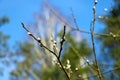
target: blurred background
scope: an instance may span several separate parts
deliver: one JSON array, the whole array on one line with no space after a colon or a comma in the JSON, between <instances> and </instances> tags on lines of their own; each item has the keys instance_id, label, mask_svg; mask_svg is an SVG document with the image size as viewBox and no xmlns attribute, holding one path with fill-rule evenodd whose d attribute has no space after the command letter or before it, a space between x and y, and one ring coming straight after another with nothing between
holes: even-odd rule
<instances>
[{"instance_id":1,"label":"blurred background","mask_svg":"<svg viewBox=\"0 0 120 80\"><path fill-rule=\"evenodd\" d=\"M12 1L6 0L0 0L0 80L67 80L64 74L55 63L55 56L51 54L51 53L40 47L39 47L38 43L29 36L28 36L26 31L20 26L22 21L26 26L35 36L39 37L46 46L52 50L54 50L53 44L55 40L57 43L56 48L56 52L59 51L60 41L63 30L64 25L68 26L67 27L66 40L62 54L61 60L65 66L69 59L71 66L71 70L66 70L72 74L71 80L96 80L98 76L92 76L98 74L93 70L91 70L87 64L88 63L94 67L94 58L92 54L91 38L90 34L82 33L74 29L78 28L81 30L90 31L90 24L93 19L93 10L92 10L94 3L92 0L50 0L10 0ZM120 61L119 57L120 51L119 46L120 42L120 38L118 37L113 38L104 36L95 36L95 44L98 62L101 70L101 72L107 71L104 75L105 80L119 80L120 78L119 66ZM112 32L116 35L119 35L120 13L120 0L98 0L96 12L97 15L95 31L97 33L108 33ZM116 70L114 70L109 72L112 68Z\"/></svg>"}]
</instances>

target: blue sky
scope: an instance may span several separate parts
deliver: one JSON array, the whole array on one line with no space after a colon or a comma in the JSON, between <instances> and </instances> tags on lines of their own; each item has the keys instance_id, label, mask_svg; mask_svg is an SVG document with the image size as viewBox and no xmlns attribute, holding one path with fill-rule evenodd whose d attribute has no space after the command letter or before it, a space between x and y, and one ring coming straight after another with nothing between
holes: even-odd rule
<instances>
[{"instance_id":1,"label":"blue sky","mask_svg":"<svg viewBox=\"0 0 120 80\"><path fill-rule=\"evenodd\" d=\"M42 0L10 0L12 1L8 0L0 0L0 17L4 16L8 16L10 18L10 22L2 27L1 29L0 27L0 31L2 31L6 34L10 35L10 37L11 37L9 42L11 42L12 46L15 42L15 41L24 39L23 34L24 36L24 30L22 28L20 23L23 22L26 24L28 24L30 22L35 21L34 14L36 12L40 13L40 9ZM65 15L70 16L71 16L70 8L72 7L75 15L77 19L78 24L81 29L89 30L89 26L91 19L92 21L93 14L92 16L92 11L93 1L91 0L73 0L75 1L71 0L51 0L51 1L49 0L50 3L60 8L60 9ZM110 0L98 0L97 10L97 14L100 15L105 13L104 10L104 8L109 8L111 3L113 2ZM100 24L98 24L99 28L101 28Z\"/></svg>"},{"instance_id":2,"label":"blue sky","mask_svg":"<svg viewBox=\"0 0 120 80\"><path fill-rule=\"evenodd\" d=\"M24 32L25 32L21 26L21 22L24 22L26 24L33 21L33 22L35 21L34 14L35 12L40 13L40 9L42 2L42 0L0 0L0 17L4 16L8 16L10 18L10 22L7 24L3 25L0 29L4 34L10 35L10 39L9 41L10 45L14 45L16 41L21 40L21 41L24 40ZM70 8L72 7L72 8L77 19L78 25L81 28L79 29L83 29L89 31L89 27L90 21L91 21L93 17L92 10L93 4L93 0L48 0L49 2L55 6L59 7L59 8L65 15L70 16L71 16ZM112 3L112 0L98 0L97 9L97 15L106 14L106 11L105 13L104 8L108 8L108 11ZM100 23L97 23L96 28L96 32L104 27L104 25ZM0 80L2 80L1 77ZM87 37L89 37L88 35Z\"/></svg>"},{"instance_id":3,"label":"blue sky","mask_svg":"<svg viewBox=\"0 0 120 80\"><path fill-rule=\"evenodd\" d=\"M40 5L41 1L39 0L10 0L12 1L8 0L0 0L0 14L1 18L3 16L8 16L10 18L10 22L7 24L3 26L2 27L0 30L1 32L2 30L5 34L10 35L11 39L10 37L10 43L11 41L12 45L14 44L16 40L20 40L24 39L23 35L23 33L24 35L23 30L21 26L21 22L23 22L27 24L28 22L33 21L34 21L34 15L33 17L34 12L38 12L39 10Z\"/></svg>"}]
</instances>

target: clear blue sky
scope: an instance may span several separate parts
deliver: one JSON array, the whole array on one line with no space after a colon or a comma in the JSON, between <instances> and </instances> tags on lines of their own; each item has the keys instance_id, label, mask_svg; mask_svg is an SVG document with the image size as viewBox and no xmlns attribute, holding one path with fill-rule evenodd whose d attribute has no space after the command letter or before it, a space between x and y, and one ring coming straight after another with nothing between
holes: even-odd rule
<instances>
[{"instance_id":1,"label":"clear blue sky","mask_svg":"<svg viewBox=\"0 0 120 80\"><path fill-rule=\"evenodd\" d=\"M10 22L2 27L1 29L0 27L0 31L2 31L6 34L10 35L11 36L10 41L12 44L12 45L14 44L16 40L20 40L24 39L23 34L24 34L24 30L22 28L20 23L23 22L26 24L28 24L30 22L35 21L34 14L36 12L40 13L40 9L42 0L10 0L12 1L8 0L0 0L0 17L4 16L8 16L10 18ZM48 1L50 2L54 5L59 7L63 13L67 15L67 16L71 16L70 8L72 7L73 9L78 22L79 27L82 29L84 29L89 30L89 26L90 22L91 21L93 16L92 13L93 0L73 0L75 1L71 0L50 0L52 1ZM98 0L97 11L97 13L98 15L106 13L104 12L104 8L109 8L111 3L113 2L110 0ZM98 25L100 29L101 26Z\"/></svg>"},{"instance_id":2,"label":"clear blue sky","mask_svg":"<svg viewBox=\"0 0 120 80\"><path fill-rule=\"evenodd\" d=\"M0 17L4 16L8 16L10 18L10 22L7 24L3 25L0 29L0 31L1 31L5 34L10 35L10 37L11 37L9 41L11 44L9 45L14 45L16 41L21 40L21 41L24 40L24 32L23 28L22 28L20 23L23 22L26 24L28 24L30 22L35 21L34 14L36 12L40 13L40 10L39 12L42 2L42 0L0 0ZM91 21L93 16L92 11L93 4L93 0L49 0L50 3L60 8L63 13L68 16L71 16L70 8L72 7L73 9L78 22L78 24L80 28L81 29L88 30L89 32L89 27L90 21ZM97 11L97 15L105 14L104 9L104 8L108 8L108 11L112 2L112 0L98 0ZM96 28L98 28L95 30L99 30L99 29L103 28L103 24L98 23ZM7 78L3 79L6 80L7 80ZM2 79L0 78L0 80L4 80Z\"/></svg>"}]
</instances>

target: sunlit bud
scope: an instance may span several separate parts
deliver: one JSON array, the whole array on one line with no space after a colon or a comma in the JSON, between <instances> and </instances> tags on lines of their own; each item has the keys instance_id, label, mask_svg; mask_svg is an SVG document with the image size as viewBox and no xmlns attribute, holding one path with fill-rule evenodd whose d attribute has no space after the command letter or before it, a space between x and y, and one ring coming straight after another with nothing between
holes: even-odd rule
<instances>
[{"instance_id":1,"label":"sunlit bud","mask_svg":"<svg viewBox=\"0 0 120 80\"><path fill-rule=\"evenodd\" d=\"M56 47L56 44L53 44L53 47Z\"/></svg>"},{"instance_id":2,"label":"sunlit bud","mask_svg":"<svg viewBox=\"0 0 120 80\"><path fill-rule=\"evenodd\" d=\"M78 68L75 68L75 70L78 70Z\"/></svg>"},{"instance_id":3,"label":"sunlit bud","mask_svg":"<svg viewBox=\"0 0 120 80\"><path fill-rule=\"evenodd\" d=\"M98 0L95 0L95 4L99 3L98 2Z\"/></svg>"},{"instance_id":4,"label":"sunlit bud","mask_svg":"<svg viewBox=\"0 0 120 80\"><path fill-rule=\"evenodd\" d=\"M113 35L114 39L116 36L117 35Z\"/></svg>"},{"instance_id":5,"label":"sunlit bud","mask_svg":"<svg viewBox=\"0 0 120 80\"><path fill-rule=\"evenodd\" d=\"M98 16L99 19L102 19L104 17L102 16Z\"/></svg>"},{"instance_id":6,"label":"sunlit bud","mask_svg":"<svg viewBox=\"0 0 120 80\"><path fill-rule=\"evenodd\" d=\"M89 63L91 62L87 59L86 62Z\"/></svg>"},{"instance_id":7,"label":"sunlit bud","mask_svg":"<svg viewBox=\"0 0 120 80\"><path fill-rule=\"evenodd\" d=\"M27 32L28 35L32 35L31 32Z\"/></svg>"},{"instance_id":8,"label":"sunlit bud","mask_svg":"<svg viewBox=\"0 0 120 80\"><path fill-rule=\"evenodd\" d=\"M93 10L97 9L95 8L97 7L93 6Z\"/></svg>"},{"instance_id":9,"label":"sunlit bud","mask_svg":"<svg viewBox=\"0 0 120 80\"><path fill-rule=\"evenodd\" d=\"M69 64L67 64L66 69L70 69L71 65Z\"/></svg>"},{"instance_id":10,"label":"sunlit bud","mask_svg":"<svg viewBox=\"0 0 120 80\"><path fill-rule=\"evenodd\" d=\"M40 42L41 41L39 37L36 39Z\"/></svg>"},{"instance_id":11,"label":"sunlit bud","mask_svg":"<svg viewBox=\"0 0 120 80\"><path fill-rule=\"evenodd\" d=\"M107 12L109 10L107 8L103 8L105 9L103 10Z\"/></svg>"},{"instance_id":12,"label":"sunlit bud","mask_svg":"<svg viewBox=\"0 0 120 80\"><path fill-rule=\"evenodd\" d=\"M67 64L70 64L70 62L67 58Z\"/></svg>"},{"instance_id":13,"label":"sunlit bud","mask_svg":"<svg viewBox=\"0 0 120 80\"><path fill-rule=\"evenodd\" d=\"M56 44L56 41L54 39L54 44Z\"/></svg>"}]
</instances>

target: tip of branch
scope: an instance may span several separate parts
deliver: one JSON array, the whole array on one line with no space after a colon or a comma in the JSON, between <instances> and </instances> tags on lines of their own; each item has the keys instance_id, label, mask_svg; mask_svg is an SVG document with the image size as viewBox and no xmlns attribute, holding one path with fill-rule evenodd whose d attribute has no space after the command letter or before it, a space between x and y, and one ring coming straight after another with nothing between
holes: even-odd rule
<instances>
[{"instance_id":1,"label":"tip of branch","mask_svg":"<svg viewBox=\"0 0 120 80\"><path fill-rule=\"evenodd\" d=\"M64 24L64 32L66 30L66 26Z\"/></svg>"},{"instance_id":2,"label":"tip of branch","mask_svg":"<svg viewBox=\"0 0 120 80\"><path fill-rule=\"evenodd\" d=\"M25 23L21 22L21 25L24 26L24 24Z\"/></svg>"},{"instance_id":3,"label":"tip of branch","mask_svg":"<svg viewBox=\"0 0 120 80\"><path fill-rule=\"evenodd\" d=\"M99 3L98 2L98 0L95 0L95 4Z\"/></svg>"},{"instance_id":4,"label":"tip of branch","mask_svg":"<svg viewBox=\"0 0 120 80\"><path fill-rule=\"evenodd\" d=\"M22 27L26 30L25 26L23 22L21 22Z\"/></svg>"},{"instance_id":5,"label":"tip of branch","mask_svg":"<svg viewBox=\"0 0 120 80\"><path fill-rule=\"evenodd\" d=\"M23 22L21 22L22 27L28 32L30 31L25 27L25 26Z\"/></svg>"}]
</instances>

